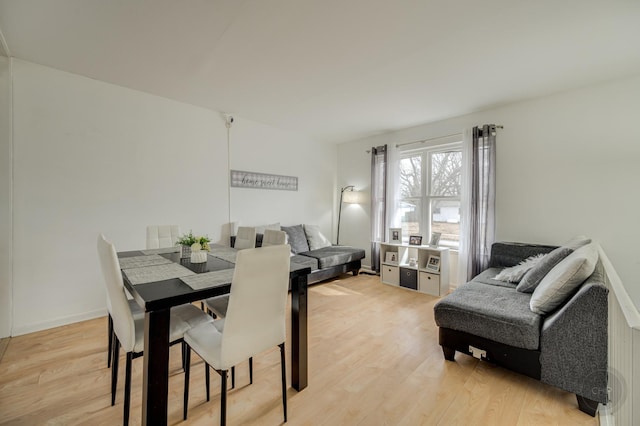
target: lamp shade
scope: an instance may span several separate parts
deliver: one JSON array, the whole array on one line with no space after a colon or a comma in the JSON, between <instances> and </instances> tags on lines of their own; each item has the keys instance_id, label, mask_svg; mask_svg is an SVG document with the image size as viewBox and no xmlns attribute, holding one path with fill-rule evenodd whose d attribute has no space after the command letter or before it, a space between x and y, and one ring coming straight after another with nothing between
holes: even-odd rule
<instances>
[{"instance_id":1,"label":"lamp shade","mask_svg":"<svg viewBox=\"0 0 640 426\"><path fill-rule=\"evenodd\" d=\"M346 203L355 204L359 204L363 202L364 196L363 192L357 191L345 191L343 194L343 202Z\"/></svg>"}]
</instances>

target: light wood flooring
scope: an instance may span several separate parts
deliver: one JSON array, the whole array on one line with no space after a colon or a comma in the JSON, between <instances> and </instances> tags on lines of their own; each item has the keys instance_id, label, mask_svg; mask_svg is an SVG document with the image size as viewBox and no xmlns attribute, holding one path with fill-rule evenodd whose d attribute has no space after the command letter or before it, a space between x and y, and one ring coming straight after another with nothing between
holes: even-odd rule
<instances>
[{"instance_id":1,"label":"light wood flooring","mask_svg":"<svg viewBox=\"0 0 640 426\"><path fill-rule=\"evenodd\" d=\"M458 353L455 362L445 361L437 341L437 330L433 318L434 297L380 284L378 277L363 275L345 277L309 289L309 387L300 393L288 388L289 425L596 425L598 420L579 411L574 395ZM9 339L0 362L0 425L116 425L122 422L124 367L120 368L116 406L110 407L110 370L106 368L107 324L106 317ZM248 385L248 367L245 362L238 367L236 389L228 393L228 424L278 425L282 423L279 365L279 351L275 348L254 359L254 385ZM188 421L182 422L183 373L180 368L180 349L177 345L171 348L169 424L217 425L219 420L219 376L212 372L212 401L205 402L203 363L193 354ZM140 424L142 368L143 359L133 361L131 425Z\"/></svg>"}]
</instances>

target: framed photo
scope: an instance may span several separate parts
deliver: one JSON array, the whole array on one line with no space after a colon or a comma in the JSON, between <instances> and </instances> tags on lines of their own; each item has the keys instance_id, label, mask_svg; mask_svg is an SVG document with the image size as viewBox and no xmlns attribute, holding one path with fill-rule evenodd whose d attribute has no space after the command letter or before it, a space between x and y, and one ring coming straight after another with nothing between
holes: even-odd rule
<instances>
[{"instance_id":1,"label":"framed photo","mask_svg":"<svg viewBox=\"0 0 640 426\"><path fill-rule=\"evenodd\" d=\"M422 245L422 236L420 235L410 235L409 240L409 244L412 245Z\"/></svg>"},{"instance_id":2,"label":"framed photo","mask_svg":"<svg viewBox=\"0 0 640 426\"><path fill-rule=\"evenodd\" d=\"M427 262L426 269L434 272L439 272L440 266L440 257L438 256L430 255Z\"/></svg>"},{"instance_id":3,"label":"framed photo","mask_svg":"<svg viewBox=\"0 0 640 426\"><path fill-rule=\"evenodd\" d=\"M390 228L389 231L389 242L395 244L402 244L402 228Z\"/></svg>"},{"instance_id":4,"label":"framed photo","mask_svg":"<svg viewBox=\"0 0 640 426\"><path fill-rule=\"evenodd\" d=\"M439 232L432 232L431 237L431 239L429 243L429 246L438 247L441 235L441 233Z\"/></svg>"},{"instance_id":5,"label":"framed photo","mask_svg":"<svg viewBox=\"0 0 640 426\"><path fill-rule=\"evenodd\" d=\"M390 263L397 263L398 261L398 253L396 252L386 252L385 257L385 262Z\"/></svg>"}]
</instances>

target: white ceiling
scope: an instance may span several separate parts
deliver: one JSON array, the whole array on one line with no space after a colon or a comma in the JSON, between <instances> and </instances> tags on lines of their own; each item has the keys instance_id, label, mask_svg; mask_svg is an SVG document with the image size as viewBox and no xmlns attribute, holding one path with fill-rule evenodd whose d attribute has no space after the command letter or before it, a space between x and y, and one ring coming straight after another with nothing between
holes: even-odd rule
<instances>
[{"instance_id":1,"label":"white ceiling","mask_svg":"<svg viewBox=\"0 0 640 426\"><path fill-rule=\"evenodd\" d=\"M253 0L0 0L0 31L10 56L207 108L302 133L320 141L337 143L455 116L502 104L640 73L640 0L629 0Z\"/></svg>"}]
</instances>

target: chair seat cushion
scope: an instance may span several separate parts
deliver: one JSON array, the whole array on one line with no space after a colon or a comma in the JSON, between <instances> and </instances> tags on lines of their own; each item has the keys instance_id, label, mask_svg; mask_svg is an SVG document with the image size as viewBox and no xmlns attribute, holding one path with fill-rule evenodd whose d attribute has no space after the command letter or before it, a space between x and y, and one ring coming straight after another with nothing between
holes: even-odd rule
<instances>
[{"instance_id":1,"label":"chair seat cushion","mask_svg":"<svg viewBox=\"0 0 640 426\"><path fill-rule=\"evenodd\" d=\"M301 253L301 255L317 259L319 268L322 269L344 264L354 261L363 259L365 256L365 251L362 249L346 246L330 246Z\"/></svg>"},{"instance_id":2,"label":"chair seat cushion","mask_svg":"<svg viewBox=\"0 0 640 426\"><path fill-rule=\"evenodd\" d=\"M513 288L485 284L472 281L461 286L452 293L440 300L434 307L435 322L438 326L464 332L523 349L537 350L539 346L539 339L542 320L541 316L529 310L530 294L518 292Z\"/></svg>"},{"instance_id":3,"label":"chair seat cushion","mask_svg":"<svg viewBox=\"0 0 640 426\"><path fill-rule=\"evenodd\" d=\"M184 336L184 340L204 361L215 369L224 370L230 369L235 364L223 365L221 358L221 350L222 334L221 330L212 323L208 324L203 324L188 331Z\"/></svg>"}]
</instances>

